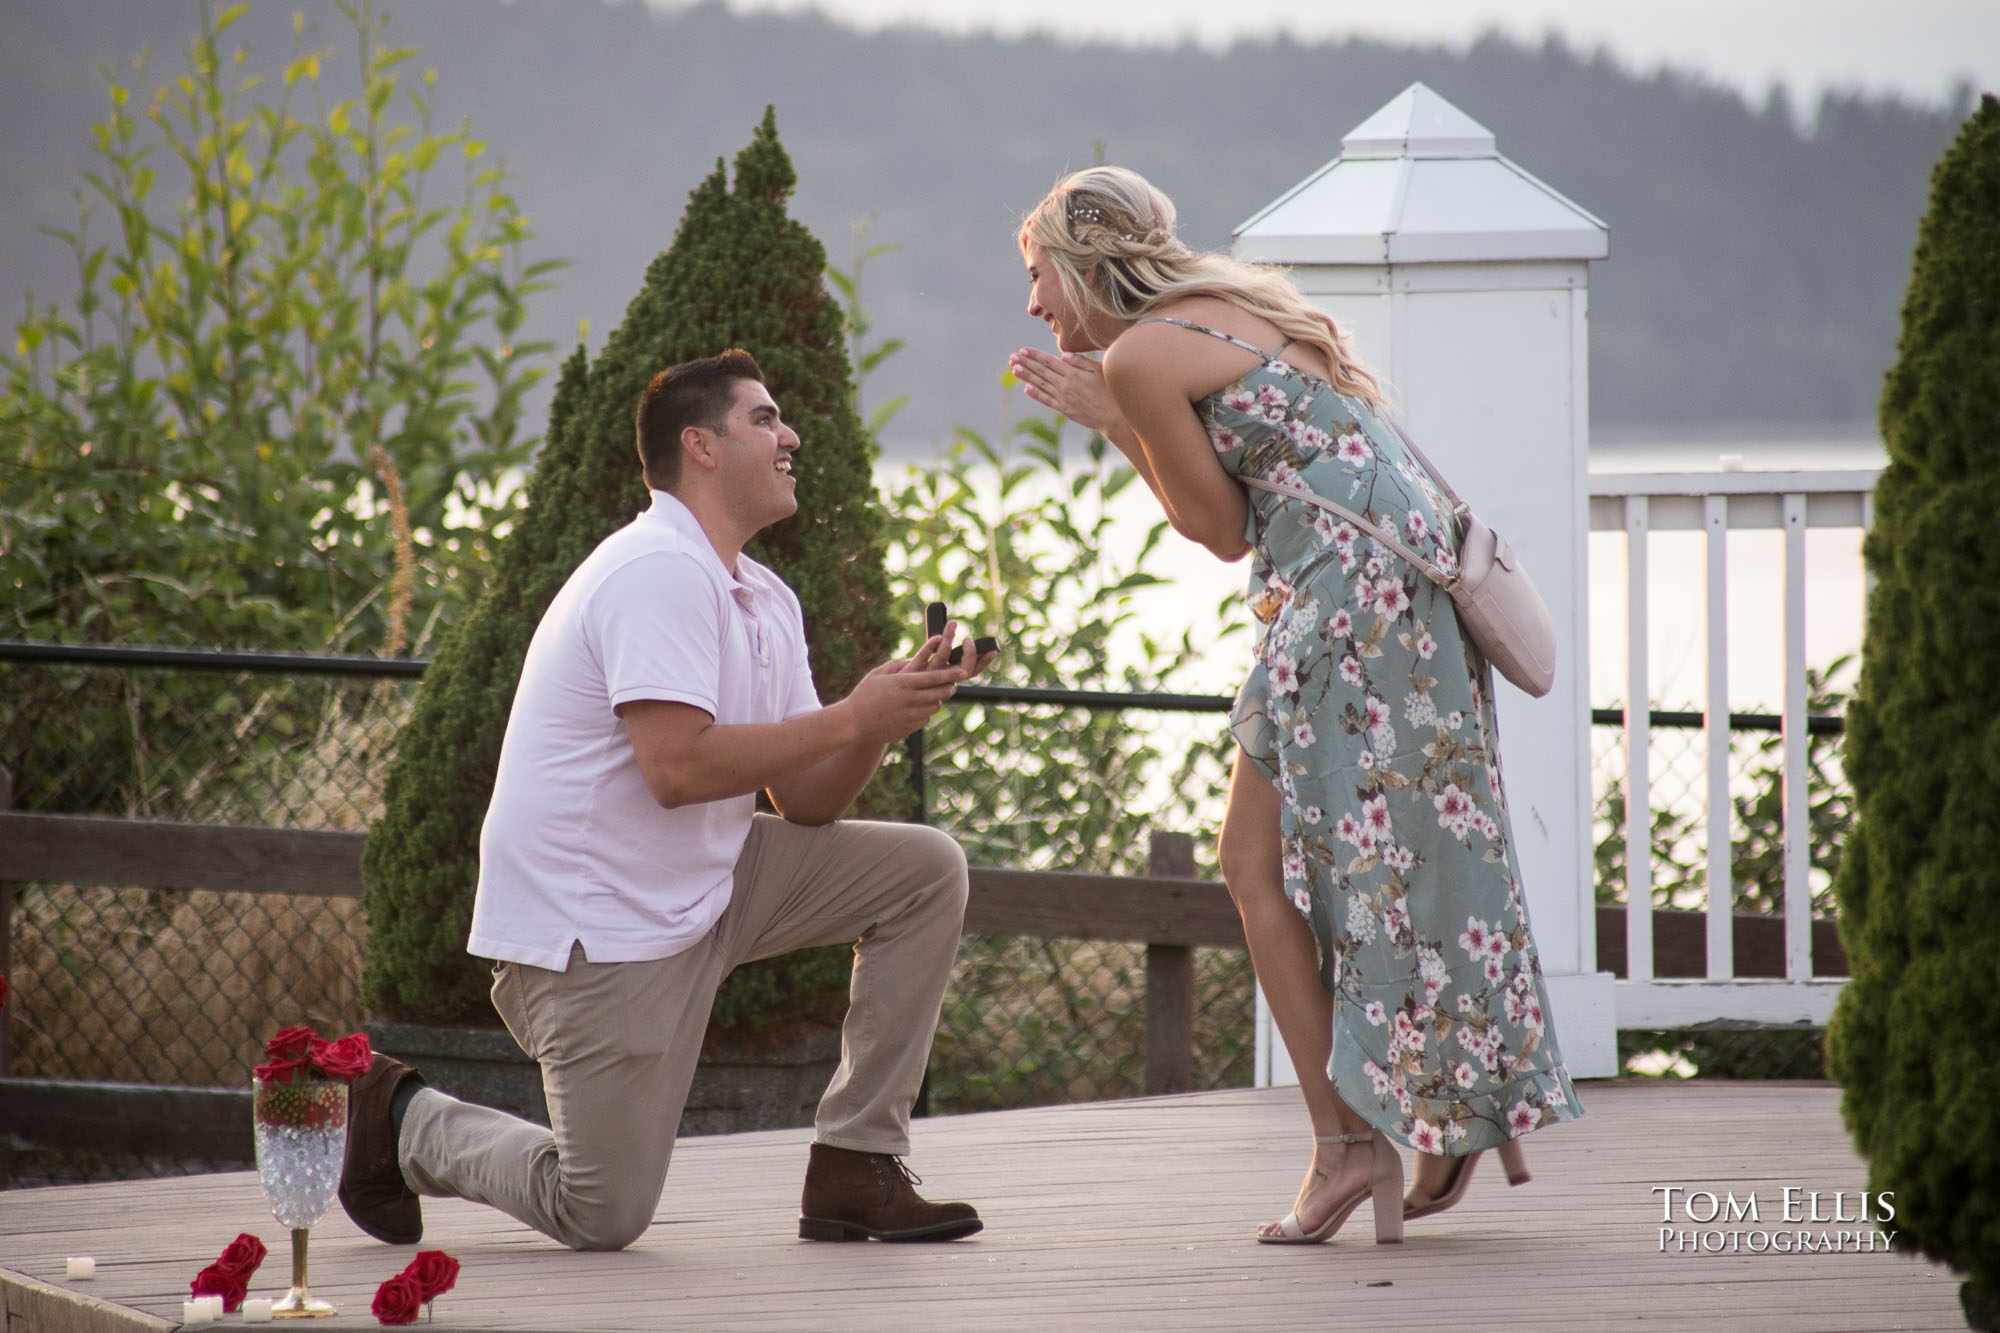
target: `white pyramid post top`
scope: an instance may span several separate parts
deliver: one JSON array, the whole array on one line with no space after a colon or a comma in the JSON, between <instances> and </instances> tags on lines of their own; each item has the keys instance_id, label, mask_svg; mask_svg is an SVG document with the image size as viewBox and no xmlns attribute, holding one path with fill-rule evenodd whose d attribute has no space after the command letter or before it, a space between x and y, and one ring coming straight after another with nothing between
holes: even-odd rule
<instances>
[{"instance_id":1,"label":"white pyramid post top","mask_svg":"<svg viewBox=\"0 0 2000 1333\"><path fill-rule=\"evenodd\" d=\"M1422 83L1415 83L1343 137L1341 154L1237 228L1234 252L1239 259L1295 265L1368 265L1601 259L1609 253L1606 224L1500 154L1493 133Z\"/></svg>"},{"instance_id":2,"label":"white pyramid post top","mask_svg":"<svg viewBox=\"0 0 2000 1333\"><path fill-rule=\"evenodd\" d=\"M1342 140L1341 158L1348 160L1407 157L1432 159L1443 158L1499 157L1493 133L1420 82L1415 83L1352 130Z\"/></svg>"}]
</instances>

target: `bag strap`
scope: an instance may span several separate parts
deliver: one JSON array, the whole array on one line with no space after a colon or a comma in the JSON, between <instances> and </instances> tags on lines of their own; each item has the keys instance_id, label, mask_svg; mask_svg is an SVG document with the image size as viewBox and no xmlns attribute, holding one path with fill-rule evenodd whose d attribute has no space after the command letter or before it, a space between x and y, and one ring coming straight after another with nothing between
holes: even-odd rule
<instances>
[{"instance_id":1,"label":"bag strap","mask_svg":"<svg viewBox=\"0 0 2000 1333\"><path fill-rule=\"evenodd\" d=\"M1238 480L1245 486L1299 500L1338 514L1416 567L1449 594L1453 591L1457 583L1456 577L1445 574L1439 567L1419 556L1395 537L1359 514L1311 491L1282 485L1258 477L1238 476Z\"/></svg>"},{"instance_id":2,"label":"bag strap","mask_svg":"<svg viewBox=\"0 0 2000 1333\"><path fill-rule=\"evenodd\" d=\"M1450 594L1459 584L1459 576L1445 574L1439 567L1417 555L1395 537L1353 511L1310 491L1282 486L1257 478L1238 476L1238 480L1247 486L1300 500L1341 515L1420 570ZM1400 419L1390 418L1390 424L1447 499L1454 524L1462 535L1471 511L1416 442ZM1162 322L1186 323L1176 319Z\"/></svg>"},{"instance_id":3,"label":"bag strap","mask_svg":"<svg viewBox=\"0 0 2000 1333\"><path fill-rule=\"evenodd\" d=\"M1469 511L1469 507L1462 501L1441 472L1428 458L1410 434L1405 424L1398 418L1390 418L1390 424L1449 501L1453 517L1462 519Z\"/></svg>"}]
</instances>

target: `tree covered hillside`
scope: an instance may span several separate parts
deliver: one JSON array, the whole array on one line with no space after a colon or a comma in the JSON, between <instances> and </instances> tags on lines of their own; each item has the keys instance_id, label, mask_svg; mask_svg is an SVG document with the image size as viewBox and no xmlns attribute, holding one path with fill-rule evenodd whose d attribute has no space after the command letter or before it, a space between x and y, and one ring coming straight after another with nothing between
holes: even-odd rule
<instances>
[{"instance_id":1,"label":"tree covered hillside","mask_svg":"<svg viewBox=\"0 0 2000 1333\"><path fill-rule=\"evenodd\" d=\"M912 395L889 433L892 449L920 448L959 421L992 426L1005 353L1040 333L1021 313L1026 289L1010 236L1019 217L1064 170L1104 157L1146 172L1174 196L1196 244L1226 246L1231 228L1337 153L1340 135L1419 78L1496 132L1501 151L1610 224L1612 255L1592 273L1592 413L1597 424L1850 423L1868 419L1894 347L1896 310L1932 163L1964 111L1833 97L1802 118L1780 100L1761 107L1689 75L1634 76L1607 59L1491 38L1460 54L1363 42L1305 45L1249 41L1222 53L1062 45L1050 39L949 38L907 29L861 34L816 17L736 16L714 3L674 11L566 0L388 0L389 36L438 67L442 125L466 114L507 165L543 256L574 260L531 313L530 335L568 346L581 319L601 338L620 319L631 273L667 244L690 190L769 101L777 105L800 176L795 214L824 239L839 266L855 222L873 216L868 242L901 246L869 264L863 294L881 334L909 340L868 385L870 400ZM11 0L0 81L0 299L66 294L75 281L65 250L35 227L74 224L73 190L103 93L91 66L126 59L150 42L172 56L193 26L197 0ZM331 0L259 0L241 29L261 51L286 47L294 9L331 32L342 26Z\"/></svg>"}]
</instances>

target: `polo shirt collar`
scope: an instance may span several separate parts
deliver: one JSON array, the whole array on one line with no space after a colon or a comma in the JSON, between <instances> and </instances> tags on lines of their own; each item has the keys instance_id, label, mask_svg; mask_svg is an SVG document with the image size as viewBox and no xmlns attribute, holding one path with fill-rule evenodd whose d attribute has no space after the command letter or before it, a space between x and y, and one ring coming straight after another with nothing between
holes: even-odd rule
<instances>
[{"instance_id":1,"label":"polo shirt collar","mask_svg":"<svg viewBox=\"0 0 2000 1333\"><path fill-rule=\"evenodd\" d=\"M651 506L641 516L649 521L661 523L684 538L697 553L710 564L716 574L733 590L745 589L743 581L724 564L697 519L683 502L671 493L650 488Z\"/></svg>"}]
</instances>

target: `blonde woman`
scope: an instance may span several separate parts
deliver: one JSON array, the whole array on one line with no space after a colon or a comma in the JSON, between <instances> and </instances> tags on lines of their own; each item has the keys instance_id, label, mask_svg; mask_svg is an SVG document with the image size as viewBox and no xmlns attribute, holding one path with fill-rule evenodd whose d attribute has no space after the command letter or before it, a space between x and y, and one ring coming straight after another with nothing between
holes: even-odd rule
<instances>
[{"instance_id":1,"label":"blonde woman","mask_svg":"<svg viewBox=\"0 0 2000 1333\"><path fill-rule=\"evenodd\" d=\"M1027 310L1053 331L1058 354L1023 347L1010 362L1032 399L1104 434L1136 468L1177 531L1228 561L1253 556L1248 592L1259 642L1230 721L1239 745L1217 859L1242 918L1256 973L1300 1078L1316 1148L1290 1215L1255 1231L1264 1243L1319 1243L1371 1198L1377 1242L1400 1241L1403 1221L1457 1203L1481 1151L1496 1147L1511 1181L1526 1180L1518 1136L1581 1112L1552 1035L1501 788L1489 670L1459 628L1450 598L1416 568L1323 508L1258 486L1308 491L1357 511L1450 571L1458 538L1439 492L1389 418L1382 384L1359 362L1343 333L1280 273L1193 251L1176 239L1171 201L1131 170L1101 166L1069 175L1029 214L1018 235L1031 287ZM1414 1185L1404 1199L1399 1142L1419 1152Z\"/></svg>"}]
</instances>

